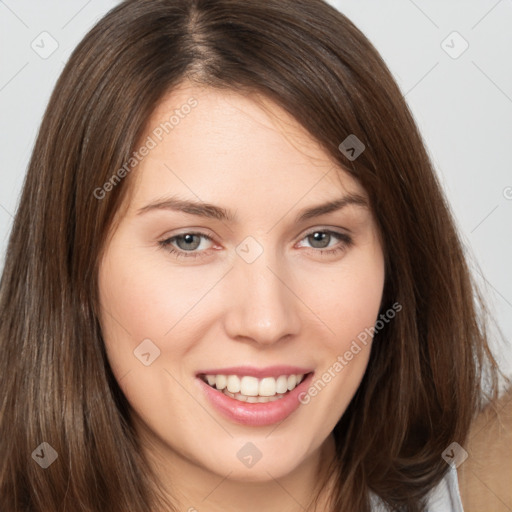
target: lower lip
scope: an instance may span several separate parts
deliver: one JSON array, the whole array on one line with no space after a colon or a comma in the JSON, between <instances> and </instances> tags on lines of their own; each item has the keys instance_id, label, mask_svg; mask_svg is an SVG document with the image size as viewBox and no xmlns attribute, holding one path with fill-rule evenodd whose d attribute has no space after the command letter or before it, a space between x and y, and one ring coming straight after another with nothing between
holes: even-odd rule
<instances>
[{"instance_id":1,"label":"lower lip","mask_svg":"<svg viewBox=\"0 0 512 512\"><path fill-rule=\"evenodd\" d=\"M237 423L250 426L262 426L271 425L283 421L295 411L300 406L299 395L307 390L313 377L312 371L297 387L278 400L272 402L260 403L248 403L237 400L226 395L222 392L210 386L198 377L197 379L200 383L205 394L214 408L231 420Z\"/></svg>"}]
</instances>

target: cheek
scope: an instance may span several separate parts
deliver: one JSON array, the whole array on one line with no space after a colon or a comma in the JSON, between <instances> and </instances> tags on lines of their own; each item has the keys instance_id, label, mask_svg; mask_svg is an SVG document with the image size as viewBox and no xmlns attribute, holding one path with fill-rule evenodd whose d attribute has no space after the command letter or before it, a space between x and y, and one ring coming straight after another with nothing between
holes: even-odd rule
<instances>
[{"instance_id":1,"label":"cheek","mask_svg":"<svg viewBox=\"0 0 512 512\"><path fill-rule=\"evenodd\" d=\"M109 332L114 339L119 333L126 339L127 335L133 342L140 342L146 338L161 340L176 327L182 327L181 319L194 315L194 308L201 298L208 286L208 277L199 272L193 273L176 270L171 273L163 258L163 263L156 263L152 251L141 249L140 253L134 251L130 257L123 256L120 250L114 246L104 260L100 269L99 279L101 304L105 311L102 320L106 338Z\"/></svg>"},{"instance_id":2,"label":"cheek","mask_svg":"<svg viewBox=\"0 0 512 512\"><path fill-rule=\"evenodd\" d=\"M197 333L192 330L189 317L193 317L193 306L204 293L199 283L192 283L177 271L172 273L173 280L168 279L170 271L146 256L152 251L132 251L129 258L121 245L112 244L100 267L99 276L99 290L102 309L101 326L109 363L121 389L136 412L142 419L142 424L157 424L162 432L175 428L175 417L187 408L187 394L180 392L176 382L185 382L190 371L186 363L186 353L194 343ZM172 361L179 361L178 366ZM172 402L172 408L167 405Z\"/></svg>"},{"instance_id":3,"label":"cheek","mask_svg":"<svg viewBox=\"0 0 512 512\"><path fill-rule=\"evenodd\" d=\"M335 272L331 270L325 271L325 286L319 286L322 281L322 276L317 274L315 279L310 279L308 286L317 291L310 296L314 303L313 309L324 322L331 334L332 346L337 352L344 351L359 334L374 326L379 312L383 291L385 274L383 257L380 247L367 247L351 252Z\"/></svg>"},{"instance_id":4,"label":"cheek","mask_svg":"<svg viewBox=\"0 0 512 512\"><path fill-rule=\"evenodd\" d=\"M309 296L315 301L312 308L327 327L330 334L322 338L322 342L317 349L322 353L321 362L311 385L301 398L301 403L307 407L311 407L319 421L317 428L322 429L328 434L343 414L358 388L366 370L371 350L373 328L376 323L381 302L385 274L383 257L379 247L364 251L354 251L337 272L329 272L329 285L321 289L325 292Z\"/></svg>"}]
</instances>

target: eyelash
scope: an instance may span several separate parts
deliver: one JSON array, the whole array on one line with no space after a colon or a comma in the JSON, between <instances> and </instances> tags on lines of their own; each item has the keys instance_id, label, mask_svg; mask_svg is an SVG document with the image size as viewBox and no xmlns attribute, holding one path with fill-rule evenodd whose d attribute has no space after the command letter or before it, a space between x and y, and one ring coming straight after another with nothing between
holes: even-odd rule
<instances>
[{"instance_id":1,"label":"eyelash","mask_svg":"<svg viewBox=\"0 0 512 512\"><path fill-rule=\"evenodd\" d=\"M212 237L200 232L191 232L193 231L180 234L161 241L159 241L159 245L177 258L202 258L207 250L197 252L195 251L185 251L175 248L172 244L175 240L186 235L194 235L213 241ZM351 237L343 233L326 229L316 229L305 234L301 241L316 233L323 233L333 235L341 240L341 244L330 249L323 249L309 248L323 256L328 256L337 254L349 248L354 243Z\"/></svg>"}]
</instances>

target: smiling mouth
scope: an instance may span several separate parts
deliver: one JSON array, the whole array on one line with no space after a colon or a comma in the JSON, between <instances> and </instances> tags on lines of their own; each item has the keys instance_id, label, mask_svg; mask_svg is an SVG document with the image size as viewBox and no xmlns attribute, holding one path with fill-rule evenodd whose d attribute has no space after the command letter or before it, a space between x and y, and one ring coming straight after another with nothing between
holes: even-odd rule
<instances>
[{"instance_id":1,"label":"smiling mouth","mask_svg":"<svg viewBox=\"0 0 512 512\"><path fill-rule=\"evenodd\" d=\"M253 403L263 403L276 401L281 399L298 386L310 373L305 374L298 374L282 375L276 378L272 377L265 377L260 379L252 376L222 375L202 374L198 377L211 387L229 397L242 402Z\"/></svg>"}]
</instances>

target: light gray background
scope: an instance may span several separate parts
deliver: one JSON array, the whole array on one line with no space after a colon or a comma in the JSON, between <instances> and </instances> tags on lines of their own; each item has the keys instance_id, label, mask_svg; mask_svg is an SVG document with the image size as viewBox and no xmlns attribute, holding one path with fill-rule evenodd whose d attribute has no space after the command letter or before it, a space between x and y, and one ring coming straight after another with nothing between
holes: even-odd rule
<instances>
[{"instance_id":1,"label":"light gray background","mask_svg":"<svg viewBox=\"0 0 512 512\"><path fill-rule=\"evenodd\" d=\"M404 94L419 126L449 199L463 238L474 258L475 274L485 290L506 342L497 349L505 371L512 375L512 274L509 268L512 257L512 179L510 151L512 142L512 0L330 0L333 4L351 19L370 39L388 64ZM30 155L43 113L53 87L72 50L96 21L119 1L111 0L0 0L0 207L0 269L3 265L6 244ZM47 59L39 56L52 49L52 43L59 46Z\"/></svg>"}]
</instances>

